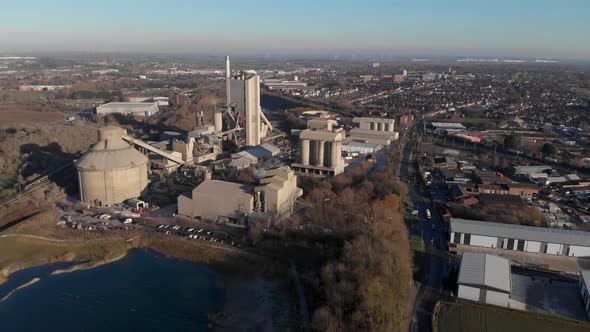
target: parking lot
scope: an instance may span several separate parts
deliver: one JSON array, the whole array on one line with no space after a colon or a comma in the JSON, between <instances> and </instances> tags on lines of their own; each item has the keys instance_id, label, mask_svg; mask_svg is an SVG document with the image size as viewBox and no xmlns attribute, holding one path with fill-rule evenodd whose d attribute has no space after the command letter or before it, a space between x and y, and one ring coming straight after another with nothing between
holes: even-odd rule
<instances>
[{"instance_id":1,"label":"parking lot","mask_svg":"<svg viewBox=\"0 0 590 332\"><path fill-rule=\"evenodd\" d=\"M207 230L202 228L194 227L183 227L179 225L174 225L162 224L155 227L156 232L162 233L165 235L185 237L185 238L203 241L208 241L238 247L242 246L237 240L233 240L230 235L224 232L220 231Z\"/></svg>"},{"instance_id":2,"label":"parking lot","mask_svg":"<svg viewBox=\"0 0 590 332\"><path fill-rule=\"evenodd\" d=\"M522 309L532 311L543 311L550 314L559 315L579 320L588 320L579 291L577 280L569 278L547 276L536 274L518 274L513 272L512 277L511 308Z\"/></svg>"}]
</instances>

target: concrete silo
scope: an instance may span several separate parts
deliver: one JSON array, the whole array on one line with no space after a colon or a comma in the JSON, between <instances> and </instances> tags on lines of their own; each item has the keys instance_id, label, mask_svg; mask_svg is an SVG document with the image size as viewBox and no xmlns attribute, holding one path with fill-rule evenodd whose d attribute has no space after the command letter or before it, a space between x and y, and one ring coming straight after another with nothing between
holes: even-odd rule
<instances>
[{"instance_id":1,"label":"concrete silo","mask_svg":"<svg viewBox=\"0 0 590 332\"><path fill-rule=\"evenodd\" d=\"M93 146L75 164L78 173L81 201L99 206L107 206L118 203L131 198L137 198L146 190L148 182L148 158L136 150L121 137L127 133L123 128L108 126L99 129L99 141Z\"/></svg>"}]
</instances>

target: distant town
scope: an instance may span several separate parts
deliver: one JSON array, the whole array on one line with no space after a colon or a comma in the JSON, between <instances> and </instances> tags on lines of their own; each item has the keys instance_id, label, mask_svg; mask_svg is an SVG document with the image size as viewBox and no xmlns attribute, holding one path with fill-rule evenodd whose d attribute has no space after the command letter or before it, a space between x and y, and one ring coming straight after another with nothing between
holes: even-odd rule
<instances>
[{"instance_id":1,"label":"distant town","mask_svg":"<svg viewBox=\"0 0 590 332\"><path fill-rule=\"evenodd\" d=\"M120 259L131 249L147 248L165 255L206 264L237 280L243 273L278 282L273 292L282 294L291 309L266 305L262 314L276 331L514 331L516 326L527 326L523 331L590 331L590 66L551 59L467 58L448 60L281 60L234 57L99 55L0 56L0 285L20 270L55 262L80 262L73 270L91 268ZM208 316L210 328L240 330L235 311ZM255 330L262 325L240 327Z\"/></svg>"}]
</instances>

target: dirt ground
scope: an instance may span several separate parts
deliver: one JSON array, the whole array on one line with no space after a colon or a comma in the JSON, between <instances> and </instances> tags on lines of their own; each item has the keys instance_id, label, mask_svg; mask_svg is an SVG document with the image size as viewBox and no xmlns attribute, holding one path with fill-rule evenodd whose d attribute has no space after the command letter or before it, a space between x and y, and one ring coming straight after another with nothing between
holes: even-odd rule
<instances>
[{"instance_id":1,"label":"dirt ground","mask_svg":"<svg viewBox=\"0 0 590 332\"><path fill-rule=\"evenodd\" d=\"M28 110L24 107L8 105L0 105L0 127L5 127L31 125L46 122L50 122L63 120L65 116L64 113L58 112L45 112L30 110Z\"/></svg>"}]
</instances>

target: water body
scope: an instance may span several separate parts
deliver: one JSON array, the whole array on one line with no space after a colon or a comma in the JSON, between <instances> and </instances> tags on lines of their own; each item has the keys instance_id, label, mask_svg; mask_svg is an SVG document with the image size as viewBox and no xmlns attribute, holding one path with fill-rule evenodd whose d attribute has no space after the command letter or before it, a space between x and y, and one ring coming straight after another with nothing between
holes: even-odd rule
<instances>
[{"instance_id":1,"label":"water body","mask_svg":"<svg viewBox=\"0 0 590 332\"><path fill-rule=\"evenodd\" d=\"M26 270L14 274L6 284L0 286L0 296L35 277L40 277L41 281L17 292L0 304L0 322L2 331L200 331L207 331L208 314L222 311L224 303L224 291L217 275L203 266L195 263L167 258L148 250L132 250L125 258L116 262L92 269L57 275L49 275L50 271L68 266L63 264L55 264Z\"/></svg>"}]
</instances>

